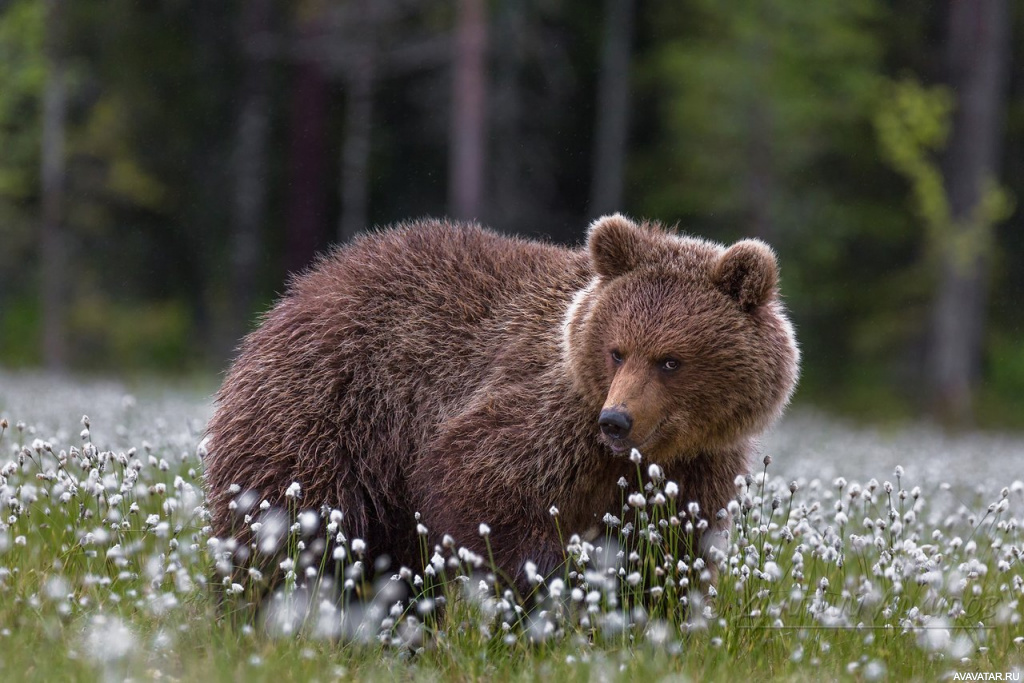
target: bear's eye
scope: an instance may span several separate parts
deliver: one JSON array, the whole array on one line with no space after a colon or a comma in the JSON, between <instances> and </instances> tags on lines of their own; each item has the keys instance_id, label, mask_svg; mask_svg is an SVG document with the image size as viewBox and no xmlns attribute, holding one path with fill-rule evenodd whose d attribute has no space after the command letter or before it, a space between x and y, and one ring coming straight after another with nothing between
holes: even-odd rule
<instances>
[{"instance_id":1,"label":"bear's eye","mask_svg":"<svg viewBox=\"0 0 1024 683\"><path fill-rule=\"evenodd\" d=\"M667 358L659 361L659 366L662 371L668 372L672 372L677 371L681 364L679 360L672 358Z\"/></svg>"},{"instance_id":2,"label":"bear's eye","mask_svg":"<svg viewBox=\"0 0 1024 683\"><path fill-rule=\"evenodd\" d=\"M619 365L624 361L623 357L621 353L618 349L612 349L610 353L611 358L614 364Z\"/></svg>"}]
</instances>

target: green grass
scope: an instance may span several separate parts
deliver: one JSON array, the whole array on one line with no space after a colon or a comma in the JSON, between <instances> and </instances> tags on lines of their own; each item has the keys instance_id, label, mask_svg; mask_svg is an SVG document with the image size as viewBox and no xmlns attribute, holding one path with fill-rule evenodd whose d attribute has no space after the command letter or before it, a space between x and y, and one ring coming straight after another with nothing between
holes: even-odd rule
<instances>
[{"instance_id":1,"label":"green grass","mask_svg":"<svg viewBox=\"0 0 1024 683\"><path fill-rule=\"evenodd\" d=\"M781 477L767 464L737 485L733 532L713 556L719 575L715 588L688 545L687 524L700 524L706 512L692 510L642 464L622 491L623 520L594 542L565 538L572 572L537 584L538 607L521 611L505 588L495 592L489 560L425 547L424 559L447 564L447 573L410 568L416 591L400 605L388 591L376 595L368 569L333 601L321 602L327 591L306 591L297 531L280 539L295 575L284 582L288 589L264 611L273 618L246 619L259 583L246 578L219 610L209 584L219 547L208 538L197 447L208 406L203 400L152 397L156 412L120 398L115 387L56 388L52 406L34 408L43 415L21 414L16 395L0 393L0 472L0 680L335 680L339 679L658 680L674 675L699 680L777 679L934 680L959 674L1020 672L1024 662L1024 575L1020 521L1024 516L1024 485L1009 471L1002 487L972 482L909 481L903 472L878 472L878 481ZM359 558L358 545L346 538L343 565L350 572ZM72 420L70 404L94 411L88 429ZM440 619L429 608L441 596L448 603ZM329 512L317 534L334 535L342 528L328 528Z\"/></svg>"}]
</instances>

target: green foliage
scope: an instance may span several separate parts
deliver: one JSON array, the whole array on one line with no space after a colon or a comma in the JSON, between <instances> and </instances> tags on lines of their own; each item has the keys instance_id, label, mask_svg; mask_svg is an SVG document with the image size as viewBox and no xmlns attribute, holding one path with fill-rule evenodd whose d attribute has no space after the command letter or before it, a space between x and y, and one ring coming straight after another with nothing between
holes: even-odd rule
<instances>
[{"instance_id":1,"label":"green foliage","mask_svg":"<svg viewBox=\"0 0 1024 683\"><path fill-rule=\"evenodd\" d=\"M927 88L909 78L890 84L875 118L882 157L910 182L916 210L928 227L934 231L945 231L951 219L941 171L932 156L943 149L948 136L950 113L953 103L950 91L942 86Z\"/></svg>"},{"instance_id":2,"label":"green foliage","mask_svg":"<svg viewBox=\"0 0 1024 683\"><path fill-rule=\"evenodd\" d=\"M37 331L39 326L37 301L18 298L3 302L3 314L0 318L0 365L7 367L22 367L36 365L40 362L40 346L37 339Z\"/></svg>"},{"instance_id":3,"label":"green foliage","mask_svg":"<svg viewBox=\"0 0 1024 683\"><path fill-rule=\"evenodd\" d=\"M814 170L838 149L846 150L858 140L857 126L867 115L877 87L880 46L870 29L880 12L874 0L809 4L791 0L776 0L766 3L737 3L726 8L715 2L698 2L661 7L656 22L665 28L645 72L652 86L660 88L664 137L648 162L645 176L659 179L646 187L640 202L654 216L714 217L715 226L729 226L726 232L757 230L756 213L783 232L801 230L807 218L837 200L834 189Z\"/></svg>"},{"instance_id":4,"label":"green foliage","mask_svg":"<svg viewBox=\"0 0 1024 683\"><path fill-rule=\"evenodd\" d=\"M18 363L37 359L37 353L22 346L8 346L27 331L20 327L28 320L35 320L37 316L25 310L23 298L17 302L9 300L35 284L28 267L37 215L40 159L41 101L46 72L42 52L44 3L31 0L14 0L0 6L0 353Z\"/></svg>"},{"instance_id":5,"label":"green foliage","mask_svg":"<svg viewBox=\"0 0 1024 683\"><path fill-rule=\"evenodd\" d=\"M988 340L989 381L980 393L979 423L988 427L1007 428L1021 428L1021 415L1024 415L1024 348L1019 335L997 330Z\"/></svg>"},{"instance_id":6,"label":"green foliage","mask_svg":"<svg viewBox=\"0 0 1024 683\"><path fill-rule=\"evenodd\" d=\"M931 285L918 255L922 231L905 202L901 186L875 150L879 147L872 119L887 99L885 24L893 9L871 1L815 4L778 0L765 4L696 2L662 7L657 13L655 48L642 67L643 83L657 104L659 132L634 169L642 214L681 219L685 230L726 240L753 233L767 239L780 253L784 294L796 323L804 353L801 397L853 412L906 414L913 405L906 381L916 372L908 350L918 343Z\"/></svg>"},{"instance_id":7,"label":"green foliage","mask_svg":"<svg viewBox=\"0 0 1024 683\"><path fill-rule=\"evenodd\" d=\"M874 120L882 156L910 185L914 209L925 227L929 249L934 254L950 255L962 268L967 268L982 254L989 253L994 248L992 227L1013 213L1013 202L1008 192L989 178L982 192L982 198L974 214L957 224L952 216L941 170L935 157L946 145L954 100L948 88L941 86L925 87L910 77L888 84Z\"/></svg>"},{"instance_id":8,"label":"green foliage","mask_svg":"<svg viewBox=\"0 0 1024 683\"><path fill-rule=\"evenodd\" d=\"M69 154L102 166L99 179L87 181L106 203L116 208L130 207L158 212L166 208L168 191L164 183L152 173L145 169L133 141L130 119L130 105L126 103L123 95L115 93L97 100L90 109L85 122L70 145ZM109 215L104 222L111 221Z\"/></svg>"},{"instance_id":9,"label":"green foliage","mask_svg":"<svg viewBox=\"0 0 1024 683\"><path fill-rule=\"evenodd\" d=\"M44 3L31 0L16 0L9 3L0 15L0 121L0 202L24 203L34 198L38 182L40 121L39 111L46 71L42 50Z\"/></svg>"},{"instance_id":10,"label":"green foliage","mask_svg":"<svg viewBox=\"0 0 1024 683\"><path fill-rule=\"evenodd\" d=\"M128 303L108 300L98 295L79 297L71 318L69 333L74 342L74 352L80 368L93 370L117 366L122 373L149 369L167 372L178 372L188 369L195 361L189 340L193 332L191 317L183 302L171 300Z\"/></svg>"}]
</instances>

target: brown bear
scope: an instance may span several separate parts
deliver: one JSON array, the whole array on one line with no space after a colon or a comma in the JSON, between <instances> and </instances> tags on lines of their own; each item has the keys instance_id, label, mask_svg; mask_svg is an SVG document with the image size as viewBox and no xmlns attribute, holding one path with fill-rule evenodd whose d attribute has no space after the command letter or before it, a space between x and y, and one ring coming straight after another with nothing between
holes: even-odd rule
<instances>
[{"instance_id":1,"label":"brown bear","mask_svg":"<svg viewBox=\"0 0 1024 683\"><path fill-rule=\"evenodd\" d=\"M495 565L522 586L524 562L532 561L542 573L553 571L565 557L559 533L584 532L621 507L620 476L637 476L628 456L635 447L679 485L681 501L696 501L720 530L729 519L713 515L733 498L735 477L747 473L755 436L781 415L798 375L798 347L777 291L777 263L771 248L754 239L727 247L613 215L592 224L584 250L500 236L474 225L425 220L366 235L332 253L299 278L246 340L218 395L205 466L215 536L236 537L244 551L250 542L231 503L241 489L282 507L290 483L301 483L301 508L339 508L348 538L365 538L369 552L408 567L422 567L415 512L435 544L447 533L460 545L487 556L479 525L487 523ZM548 510L559 508L558 530Z\"/></svg>"}]
</instances>

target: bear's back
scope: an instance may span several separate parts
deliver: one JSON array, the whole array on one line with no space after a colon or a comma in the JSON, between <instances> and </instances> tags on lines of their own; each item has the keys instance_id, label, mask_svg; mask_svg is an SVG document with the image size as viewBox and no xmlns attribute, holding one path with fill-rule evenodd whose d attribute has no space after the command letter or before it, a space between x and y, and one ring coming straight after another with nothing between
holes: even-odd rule
<instances>
[{"instance_id":1,"label":"bear's back","mask_svg":"<svg viewBox=\"0 0 1024 683\"><path fill-rule=\"evenodd\" d=\"M575 291L584 286L590 277L589 261L583 253L555 245L502 236L474 225L427 220L365 235L325 257L311 271L296 279L282 304L282 319L296 335L293 311L298 310L303 324L308 324L312 343L338 359L350 355L362 361L390 366L419 380L426 373L436 380L449 375L453 388L474 384L466 373L483 373L509 345L521 344L554 349L558 336L554 334ZM429 365L433 371L416 370Z\"/></svg>"},{"instance_id":2,"label":"bear's back","mask_svg":"<svg viewBox=\"0 0 1024 683\"><path fill-rule=\"evenodd\" d=\"M236 482L277 504L288 481L301 481L307 501L348 501L354 516L374 508L383 522L405 497L404 473L430 443L434 430L494 378L511 355L516 373L558 362L558 327L575 289L590 280L589 262L584 252L502 236L471 225L426 220L367 235L329 254L297 278L255 331L246 338L218 396L219 408L209 427L211 439L207 471L215 517L215 533L224 534L230 521L225 515L229 486ZM366 529L370 518L351 520L357 534ZM350 497L361 490L368 498L360 504Z\"/></svg>"},{"instance_id":3,"label":"bear's back","mask_svg":"<svg viewBox=\"0 0 1024 683\"><path fill-rule=\"evenodd\" d=\"M352 303L361 304L360 316L373 316L387 310L397 310L407 322L411 313L438 314L450 318L449 323L475 325L483 318L497 312L502 305L532 293L564 288L564 281L571 271L580 271L587 266L583 254L558 246L503 236L474 225L435 220L426 220L362 235L351 244L337 249L323 258L311 270L294 281L288 296L324 304L326 313ZM333 302L324 298L325 292L334 297Z\"/></svg>"}]
</instances>

